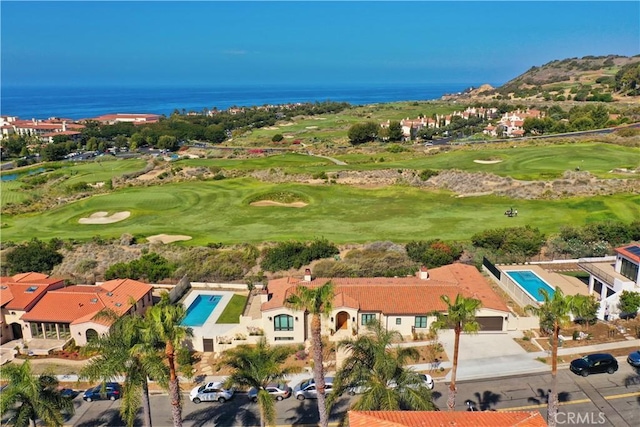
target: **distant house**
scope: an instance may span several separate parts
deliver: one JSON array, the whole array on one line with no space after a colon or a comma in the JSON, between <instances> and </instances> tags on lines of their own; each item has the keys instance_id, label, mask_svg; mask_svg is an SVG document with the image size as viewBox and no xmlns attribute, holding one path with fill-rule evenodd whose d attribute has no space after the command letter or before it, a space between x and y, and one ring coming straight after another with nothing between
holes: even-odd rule
<instances>
[{"instance_id":1,"label":"distant house","mask_svg":"<svg viewBox=\"0 0 640 427\"><path fill-rule=\"evenodd\" d=\"M503 412L491 411L364 411L353 411L348 411L348 426L353 427L441 427L445 426L466 427L479 427L483 426L500 427L546 427L547 423L538 411L507 411Z\"/></svg>"},{"instance_id":2,"label":"distant house","mask_svg":"<svg viewBox=\"0 0 640 427\"><path fill-rule=\"evenodd\" d=\"M74 122L70 119L58 118L51 118L44 120L33 119L29 120L22 120L16 117L2 116L0 118L1 138L5 138L11 135L38 137L43 142L53 142L53 137L60 135L65 135L70 139L75 139L80 136L80 132L85 126Z\"/></svg>"},{"instance_id":3,"label":"distant house","mask_svg":"<svg viewBox=\"0 0 640 427\"><path fill-rule=\"evenodd\" d=\"M597 295L600 301L600 307L597 318L604 319L605 311L611 318L615 318L621 314L618 307L620 293L625 290L636 292L640 292L640 244L632 243L615 249L616 255L612 257L608 257L597 259L583 259L577 264L580 268L589 273L589 293Z\"/></svg>"},{"instance_id":4,"label":"distant house","mask_svg":"<svg viewBox=\"0 0 640 427\"><path fill-rule=\"evenodd\" d=\"M158 122L161 116L156 114L148 114L126 113L116 113L114 114L108 114L85 120L96 121L101 123L110 125L118 123L133 123L134 125L147 124Z\"/></svg>"}]
</instances>

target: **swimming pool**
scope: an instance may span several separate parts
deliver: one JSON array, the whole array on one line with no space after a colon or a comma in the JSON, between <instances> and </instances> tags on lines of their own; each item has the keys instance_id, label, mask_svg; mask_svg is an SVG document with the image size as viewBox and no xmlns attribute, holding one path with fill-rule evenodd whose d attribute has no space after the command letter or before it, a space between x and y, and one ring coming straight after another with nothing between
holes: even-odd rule
<instances>
[{"instance_id":1,"label":"swimming pool","mask_svg":"<svg viewBox=\"0 0 640 427\"><path fill-rule=\"evenodd\" d=\"M199 294L188 307L186 315L182 323L183 325L192 327L195 326L202 326L206 321L223 297L220 295Z\"/></svg>"},{"instance_id":2,"label":"swimming pool","mask_svg":"<svg viewBox=\"0 0 640 427\"><path fill-rule=\"evenodd\" d=\"M545 289L548 293L550 297L554 297L555 289L534 272L530 270L513 270L509 271L504 271L513 281L535 301L540 302L545 301L540 293L540 289Z\"/></svg>"}]
</instances>

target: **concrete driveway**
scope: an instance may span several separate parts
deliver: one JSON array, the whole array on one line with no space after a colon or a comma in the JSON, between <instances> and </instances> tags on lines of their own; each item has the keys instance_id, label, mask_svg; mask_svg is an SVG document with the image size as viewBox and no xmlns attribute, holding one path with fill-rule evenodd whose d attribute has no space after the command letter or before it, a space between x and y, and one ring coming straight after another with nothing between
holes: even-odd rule
<instances>
[{"instance_id":1,"label":"concrete driveway","mask_svg":"<svg viewBox=\"0 0 640 427\"><path fill-rule=\"evenodd\" d=\"M457 380L468 380L493 376L497 377L528 372L542 372L550 370L549 366L536 360L513 340L521 337L522 333L518 331L503 333L495 333L463 334L460 339L460 345L458 361ZM454 340L454 334L451 329L440 333L439 338L451 362L442 364L443 367L450 367L453 358ZM445 379L450 380L450 372Z\"/></svg>"}]
</instances>

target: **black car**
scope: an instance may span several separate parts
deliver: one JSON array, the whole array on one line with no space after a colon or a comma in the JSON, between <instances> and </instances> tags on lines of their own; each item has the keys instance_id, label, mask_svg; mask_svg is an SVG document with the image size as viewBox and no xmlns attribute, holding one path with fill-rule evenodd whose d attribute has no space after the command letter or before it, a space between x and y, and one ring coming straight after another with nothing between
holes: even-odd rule
<instances>
[{"instance_id":1,"label":"black car","mask_svg":"<svg viewBox=\"0 0 640 427\"><path fill-rule=\"evenodd\" d=\"M602 353L600 354L591 354L578 359L573 360L570 365L570 370L576 374L586 377L590 374L599 373L607 373L612 374L618 370L618 361L610 354Z\"/></svg>"},{"instance_id":2,"label":"black car","mask_svg":"<svg viewBox=\"0 0 640 427\"><path fill-rule=\"evenodd\" d=\"M104 400L108 399L113 401L121 397L121 389L120 384L116 383L108 382L104 386L101 384L85 391L83 395L83 399L88 402L95 400Z\"/></svg>"},{"instance_id":3,"label":"black car","mask_svg":"<svg viewBox=\"0 0 640 427\"><path fill-rule=\"evenodd\" d=\"M627 362L632 366L638 368L640 368L640 350L637 350L631 353L630 353L627 359Z\"/></svg>"}]
</instances>

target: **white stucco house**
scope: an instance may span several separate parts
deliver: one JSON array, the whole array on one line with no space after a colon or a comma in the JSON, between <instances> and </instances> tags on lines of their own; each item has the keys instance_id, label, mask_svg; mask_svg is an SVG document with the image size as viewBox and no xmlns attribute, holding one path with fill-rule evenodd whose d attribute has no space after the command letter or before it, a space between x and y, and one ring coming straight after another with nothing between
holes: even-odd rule
<instances>
[{"instance_id":1,"label":"white stucco house","mask_svg":"<svg viewBox=\"0 0 640 427\"><path fill-rule=\"evenodd\" d=\"M612 257L608 257L597 259L583 259L577 264L580 268L589 273L589 293L598 295L600 302L600 308L598 312L598 319L604 319L606 313L611 318L616 318L621 314L618 307L620 293L624 291L640 292L640 244L632 243L615 249L616 255Z\"/></svg>"},{"instance_id":2,"label":"white stucco house","mask_svg":"<svg viewBox=\"0 0 640 427\"><path fill-rule=\"evenodd\" d=\"M379 320L387 329L396 330L405 336L427 332L435 318L427 314L434 311L446 311L446 306L440 297L447 294L453 301L458 294L479 299L483 305L476 315L483 331L506 331L510 310L489 285L486 278L473 266L456 263L429 270L423 268L416 276L385 278L314 278L309 269L303 278L291 277L271 280L263 292L261 310L264 334L270 343L304 343L310 336L310 316L305 312L289 308L284 301L295 292L298 286L316 287L330 281L334 284L334 297L331 314L323 322L323 333L336 340L361 333L365 325L372 320Z\"/></svg>"}]
</instances>

